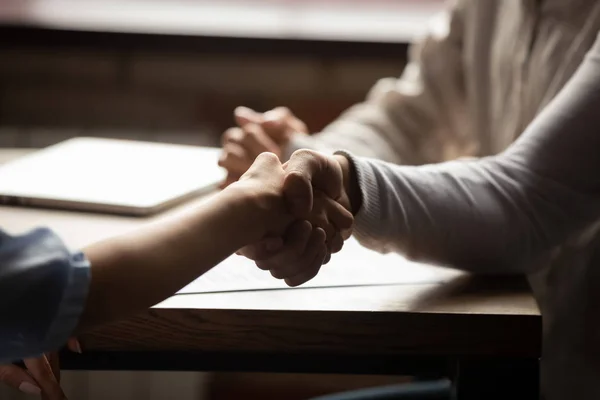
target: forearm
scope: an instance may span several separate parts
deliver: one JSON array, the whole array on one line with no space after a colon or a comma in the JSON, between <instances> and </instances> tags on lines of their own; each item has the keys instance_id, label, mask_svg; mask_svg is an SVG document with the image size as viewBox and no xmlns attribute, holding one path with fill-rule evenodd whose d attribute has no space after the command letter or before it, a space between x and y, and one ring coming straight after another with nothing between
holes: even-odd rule
<instances>
[{"instance_id":1,"label":"forearm","mask_svg":"<svg viewBox=\"0 0 600 400\"><path fill-rule=\"evenodd\" d=\"M394 166L370 160L355 159L362 199L362 206L356 216L355 236L363 245L381 252L399 252L414 260L458 268L478 273L524 273L535 267L538 261L549 255L552 249L564 240L567 231L562 229L567 224L585 221L587 209L582 207L580 216L571 212L584 200L567 188L559 188L541 178L512 172L492 159L470 162L455 162L420 168ZM522 184L530 179L534 181L531 186ZM551 193L552 201L547 200L546 193Z\"/></svg>"},{"instance_id":2,"label":"forearm","mask_svg":"<svg viewBox=\"0 0 600 400\"><path fill-rule=\"evenodd\" d=\"M600 216L597 172L600 168L600 159L597 154L600 142L596 127L600 124L600 45L598 41L576 74L557 97L536 119L513 146L501 155L477 161L448 163L423 167L401 167L366 159L354 158L356 172L350 181L359 187L362 201L356 220L356 236L366 245L380 251L397 251L421 261L429 261L479 272L528 272L551 254L556 247L594 227Z\"/></svg>"},{"instance_id":3,"label":"forearm","mask_svg":"<svg viewBox=\"0 0 600 400\"><path fill-rule=\"evenodd\" d=\"M113 238L86 248L84 252L92 265L91 282L88 299L79 324L79 330L144 310L167 298L210 269L244 245L260 238L252 236L256 230L250 222L247 205L233 193L225 191L195 209L123 236Z\"/></svg>"}]
</instances>

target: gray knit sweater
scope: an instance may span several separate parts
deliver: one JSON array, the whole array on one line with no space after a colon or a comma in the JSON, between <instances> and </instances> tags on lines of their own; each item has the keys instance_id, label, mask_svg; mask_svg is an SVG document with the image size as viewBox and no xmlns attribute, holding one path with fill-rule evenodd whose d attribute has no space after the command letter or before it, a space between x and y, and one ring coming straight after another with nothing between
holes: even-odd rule
<instances>
[{"instance_id":1,"label":"gray knit sweater","mask_svg":"<svg viewBox=\"0 0 600 400\"><path fill-rule=\"evenodd\" d=\"M600 261L598 252L600 219L600 36L575 75L510 148L499 155L472 161L456 161L420 167L402 166L349 155L355 166L363 200L356 221L356 236L363 245L382 252L400 252L414 259L464 269L478 273L523 273L528 275L543 315L544 333L542 368L542 393L546 399L600 399Z\"/></svg>"}]
</instances>

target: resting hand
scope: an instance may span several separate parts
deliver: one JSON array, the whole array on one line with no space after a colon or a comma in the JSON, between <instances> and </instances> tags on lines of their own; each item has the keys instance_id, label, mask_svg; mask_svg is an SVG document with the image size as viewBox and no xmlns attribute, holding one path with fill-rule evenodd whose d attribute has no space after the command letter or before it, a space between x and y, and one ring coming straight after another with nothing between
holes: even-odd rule
<instances>
[{"instance_id":1,"label":"resting hand","mask_svg":"<svg viewBox=\"0 0 600 400\"><path fill-rule=\"evenodd\" d=\"M258 113L246 107L238 107L234 112L235 119L238 125L225 131L222 137L223 150L218 164L227 170L228 174L224 187L234 182L245 173L258 155L264 152L270 152L281 158L282 154L289 143L291 137L296 134L307 134L308 131L305 124L291 113L289 109L282 107L276 108L265 113Z\"/></svg>"}]
</instances>

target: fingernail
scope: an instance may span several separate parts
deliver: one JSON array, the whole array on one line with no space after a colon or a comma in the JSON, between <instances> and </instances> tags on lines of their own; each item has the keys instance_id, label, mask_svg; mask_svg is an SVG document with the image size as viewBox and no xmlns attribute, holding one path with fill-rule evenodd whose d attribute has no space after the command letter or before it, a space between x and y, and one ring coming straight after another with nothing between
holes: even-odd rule
<instances>
[{"instance_id":1,"label":"fingernail","mask_svg":"<svg viewBox=\"0 0 600 400\"><path fill-rule=\"evenodd\" d=\"M19 390L24 393L30 395L37 395L37 396L41 395L41 389L37 386L29 382L22 382L19 386Z\"/></svg>"},{"instance_id":2,"label":"fingernail","mask_svg":"<svg viewBox=\"0 0 600 400\"><path fill-rule=\"evenodd\" d=\"M242 106L235 108L234 113L237 115L246 117L250 117L254 116L254 112L252 109Z\"/></svg>"},{"instance_id":3,"label":"fingernail","mask_svg":"<svg viewBox=\"0 0 600 400\"><path fill-rule=\"evenodd\" d=\"M79 341L77 340L75 340L73 344L74 344L75 349L74 349L76 353L81 354L82 354L82 349Z\"/></svg>"}]
</instances>

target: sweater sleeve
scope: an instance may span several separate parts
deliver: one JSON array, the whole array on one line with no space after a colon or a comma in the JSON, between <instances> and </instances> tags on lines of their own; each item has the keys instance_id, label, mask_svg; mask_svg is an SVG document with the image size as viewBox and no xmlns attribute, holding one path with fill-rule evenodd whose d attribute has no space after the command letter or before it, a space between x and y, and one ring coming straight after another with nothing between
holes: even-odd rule
<instances>
[{"instance_id":1,"label":"sweater sleeve","mask_svg":"<svg viewBox=\"0 0 600 400\"><path fill-rule=\"evenodd\" d=\"M443 149L463 147L461 143L467 136L466 112L463 73L463 47L464 1L452 1L447 10L431 20L430 28L425 36L410 47L409 60L400 78L386 78L379 81L370 91L365 101L350 108L321 132L311 136L296 135L287 151L289 157L296 149L307 148L328 152L342 147L357 155L377 158L389 162L414 165L454 158L464 155L462 149L454 154L439 154ZM453 144L449 146L440 146L440 143Z\"/></svg>"},{"instance_id":2,"label":"sweater sleeve","mask_svg":"<svg viewBox=\"0 0 600 400\"><path fill-rule=\"evenodd\" d=\"M529 126L519 140L502 154L473 161L458 161L421 167L398 166L345 154L354 164L363 198L362 206L357 215L356 237L365 245L381 252L401 252L414 259L484 273L519 273L528 272L551 254L558 246L596 226L600 216L600 133L600 38L595 44L578 70L562 91Z\"/></svg>"}]
</instances>

